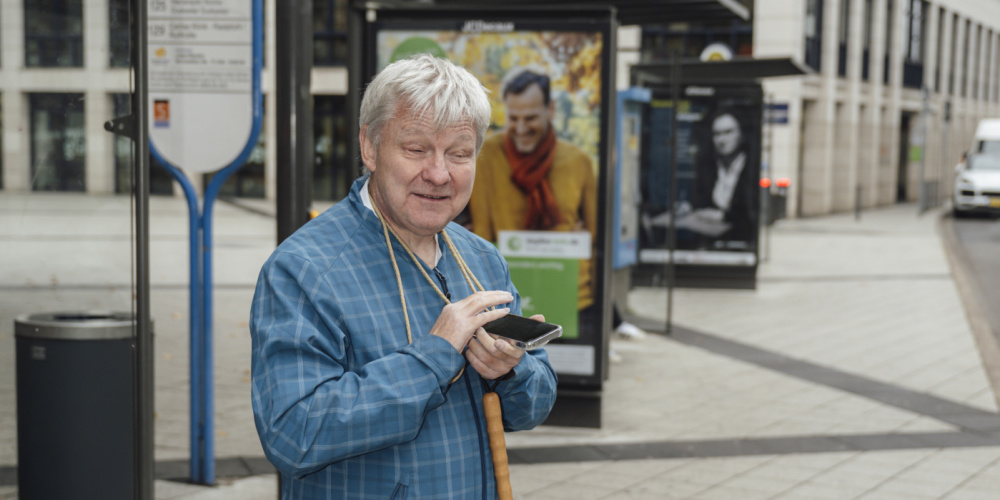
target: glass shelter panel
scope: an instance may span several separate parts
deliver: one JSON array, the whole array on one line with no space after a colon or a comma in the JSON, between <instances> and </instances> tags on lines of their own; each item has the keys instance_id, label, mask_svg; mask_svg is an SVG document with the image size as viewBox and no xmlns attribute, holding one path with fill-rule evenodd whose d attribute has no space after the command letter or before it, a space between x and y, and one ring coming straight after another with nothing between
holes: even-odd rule
<instances>
[{"instance_id":1,"label":"glass shelter panel","mask_svg":"<svg viewBox=\"0 0 1000 500\"><path fill-rule=\"evenodd\" d=\"M109 45L127 56L130 30L126 3L109 0L13 0L0 2L0 16L5 34L18 33L4 38L3 77L0 83L0 256L0 472L0 498L68 498L44 492L53 485L73 486L81 471L91 466L70 461L87 436L75 425L59 425L59 421L82 423L90 409L60 407L81 394L76 388L92 374L107 373L111 365L89 355L74 366L65 361L111 344L93 345L96 340L62 340L59 346L37 340L17 325L48 314L55 323L81 321L121 312L126 348L116 363L123 363L121 402L128 411L100 416L104 421L131 423L131 328L128 318L135 313L134 155L132 141L106 132L104 123L131 113L128 96L132 91L128 58L116 65L108 59L85 61L84 54L107 54ZM38 459L45 450L31 436L59 436L58 456ZM102 452L115 449L131 457L133 442L101 439ZM41 374L45 370L58 370L66 385L53 388ZM97 475L90 479L111 490L131 491L131 484L110 485ZM91 459L92 467L112 468L111 460ZM41 474L30 466L34 463L48 464ZM101 3L100 16L92 16L96 4ZM35 366L46 358L46 367ZM38 412L39 403L49 410ZM95 410L112 412L106 406Z\"/></svg>"}]
</instances>

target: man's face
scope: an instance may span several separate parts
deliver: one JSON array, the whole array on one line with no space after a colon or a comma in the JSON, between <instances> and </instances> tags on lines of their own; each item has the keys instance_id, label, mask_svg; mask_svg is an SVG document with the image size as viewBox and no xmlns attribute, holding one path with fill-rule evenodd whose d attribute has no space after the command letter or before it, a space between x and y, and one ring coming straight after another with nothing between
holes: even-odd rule
<instances>
[{"instance_id":1,"label":"man's face","mask_svg":"<svg viewBox=\"0 0 1000 500\"><path fill-rule=\"evenodd\" d=\"M716 118L712 125L713 139L716 152L722 156L729 156L734 154L740 146L741 137L741 133L738 122L732 115L725 114Z\"/></svg>"},{"instance_id":2,"label":"man's face","mask_svg":"<svg viewBox=\"0 0 1000 500\"><path fill-rule=\"evenodd\" d=\"M528 154L533 152L547 135L549 131L554 113L554 103L550 101L547 106L541 89L537 84L529 85L521 94L508 93L504 100L508 122L507 126L511 137L517 151L522 154Z\"/></svg>"},{"instance_id":3,"label":"man's face","mask_svg":"<svg viewBox=\"0 0 1000 500\"><path fill-rule=\"evenodd\" d=\"M367 126L360 131L361 152L364 165L373 173L369 186L373 201L384 216L405 241L412 238L430 236L442 230L467 204L471 194L475 172L476 138L474 125L468 123L439 130L429 119L418 119L402 108L397 108L396 115L386 125L377 151L367 133Z\"/></svg>"}]
</instances>

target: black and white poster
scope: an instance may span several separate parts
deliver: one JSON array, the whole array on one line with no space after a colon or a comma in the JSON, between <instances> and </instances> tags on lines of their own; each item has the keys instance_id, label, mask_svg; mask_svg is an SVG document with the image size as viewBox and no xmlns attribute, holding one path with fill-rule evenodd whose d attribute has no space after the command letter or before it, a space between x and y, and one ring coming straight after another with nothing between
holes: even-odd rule
<instances>
[{"instance_id":1,"label":"black and white poster","mask_svg":"<svg viewBox=\"0 0 1000 500\"><path fill-rule=\"evenodd\" d=\"M674 258L677 265L708 266L756 266L759 211L759 192L761 121L761 98L759 86L734 88L686 85L677 107L677 200L671 200L671 135L673 123L674 101L667 91L655 91L648 118L647 159L642 174L642 198L640 218L640 263L661 264L669 260L669 231L672 217L675 233Z\"/></svg>"}]
</instances>

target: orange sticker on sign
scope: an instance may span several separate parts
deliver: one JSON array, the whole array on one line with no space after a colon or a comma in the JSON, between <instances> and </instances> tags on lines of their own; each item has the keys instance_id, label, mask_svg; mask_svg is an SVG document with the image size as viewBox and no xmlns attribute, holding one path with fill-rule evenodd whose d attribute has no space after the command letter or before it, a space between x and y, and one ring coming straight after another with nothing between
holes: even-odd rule
<instances>
[{"instance_id":1,"label":"orange sticker on sign","mask_svg":"<svg viewBox=\"0 0 1000 500\"><path fill-rule=\"evenodd\" d=\"M155 127L169 127L170 121L170 113L169 100L154 100L153 110L154 124Z\"/></svg>"}]
</instances>

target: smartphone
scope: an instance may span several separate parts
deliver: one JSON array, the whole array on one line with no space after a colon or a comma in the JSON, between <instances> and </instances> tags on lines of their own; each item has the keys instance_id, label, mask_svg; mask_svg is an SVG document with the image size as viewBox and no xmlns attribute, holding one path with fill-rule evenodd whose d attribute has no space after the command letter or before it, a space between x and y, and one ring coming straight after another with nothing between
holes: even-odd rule
<instances>
[{"instance_id":1,"label":"smartphone","mask_svg":"<svg viewBox=\"0 0 1000 500\"><path fill-rule=\"evenodd\" d=\"M487 323L483 326L484 330L492 335L506 338L515 346L521 349L529 350L544 346L550 341L562 335L562 327L556 324L536 321L525 317L513 314L509 314L501 318Z\"/></svg>"}]
</instances>

